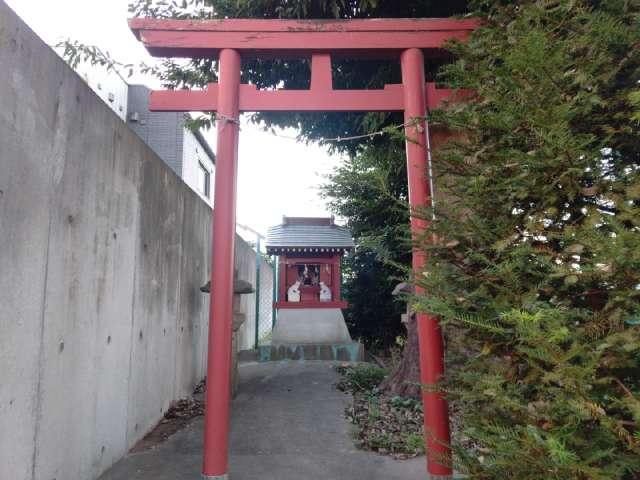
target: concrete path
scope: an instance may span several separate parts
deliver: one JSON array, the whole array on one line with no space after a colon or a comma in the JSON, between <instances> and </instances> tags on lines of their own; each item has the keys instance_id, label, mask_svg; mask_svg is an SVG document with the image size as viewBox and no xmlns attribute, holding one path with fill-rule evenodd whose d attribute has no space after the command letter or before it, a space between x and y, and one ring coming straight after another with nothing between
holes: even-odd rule
<instances>
[{"instance_id":1,"label":"concrete path","mask_svg":"<svg viewBox=\"0 0 640 480\"><path fill-rule=\"evenodd\" d=\"M425 458L400 461L373 453L356 450L350 437L351 427L344 418L343 411L349 400L348 396L336 390L334 385L339 378L329 362L292 362L281 362L240 364L240 391L233 403L230 445L230 480L426 480ZM203 420L201 418L153 450L129 455L102 476L100 480L200 480Z\"/></svg>"}]
</instances>

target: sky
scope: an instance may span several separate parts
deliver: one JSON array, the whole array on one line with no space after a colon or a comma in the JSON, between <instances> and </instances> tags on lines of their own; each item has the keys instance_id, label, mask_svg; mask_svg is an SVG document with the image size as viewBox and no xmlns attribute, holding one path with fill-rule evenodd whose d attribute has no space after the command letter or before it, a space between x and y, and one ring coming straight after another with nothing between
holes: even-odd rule
<instances>
[{"instance_id":1,"label":"sky","mask_svg":"<svg viewBox=\"0 0 640 480\"><path fill-rule=\"evenodd\" d=\"M306 145L287 138L278 137L263 131L243 118L241 126L239 152L237 222L248 226L265 235L269 226L281 223L282 215L293 216L330 216L319 194L317 186L324 182L322 176L332 171L342 160L338 157L329 155L325 148L313 144ZM141 60L150 63L154 61L129 30L127 24L129 14L127 10L128 0L4 0L49 46L68 38L92 45L98 46L120 62L138 64ZM154 79L135 75L127 82L146 84L153 88L159 88ZM206 138L215 150L215 129L203 132ZM293 129L277 130L278 135L294 137L296 133ZM250 239L251 235L239 231L245 238Z\"/></svg>"}]
</instances>

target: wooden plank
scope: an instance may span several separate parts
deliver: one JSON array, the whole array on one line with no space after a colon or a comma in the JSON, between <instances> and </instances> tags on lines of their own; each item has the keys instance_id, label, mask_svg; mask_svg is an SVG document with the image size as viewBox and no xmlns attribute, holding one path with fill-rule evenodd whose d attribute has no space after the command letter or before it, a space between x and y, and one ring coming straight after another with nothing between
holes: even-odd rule
<instances>
[{"instance_id":1,"label":"wooden plank","mask_svg":"<svg viewBox=\"0 0 640 480\"><path fill-rule=\"evenodd\" d=\"M169 57L212 58L217 57L221 49L234 49L240 51L242 55L255 57L272 56L274 52L281 52L287 56L308 56L311 50L323 50L338 53L349 53L356 57L361 53L372 59L376 53L387 58L391 52L399 52L408 48L441 49L447 41L455 39L465 41L468 35L468 31L400 32L260 32L225 32L195 31L191 32L156 30L142 30L139 37L152 56Z\"/></svg>"},{"instance_id":2,"label":"wooden plank","mask_svg":"<svg viewBox=\"0 0 640 480\"><path fill-rule=\"evenodd\" d=\"M163 20L138 18L129 21L130 28L152 55L172 57L216 57L221 49L228 48L239 50L243 55L272 57L275 52L279 55L308 57L314 49L328 51L338 55L348 53L354 56L364 55L370 58L377 56L388 57L391 51L396 53L407 48L441 49L446 41L453 39L464 41L468 35L478 24L477 19L391 19L311 21L283 20L256 20L240 19L218 20Z\"/></svg>"},{"instance_id":3,"label":"wooden plank","mask_svg":"<svg viewBox=\"0 0 640 480\"><path fill-rule=\"evenodd\" d=\"M254 85L242 84L240 90L240 112L263 111L400 111L404 110L403 88L401 84L386 85L382 90L276 90L272 91L258 90ZM150 111L217 111L218 84L211 83L206 90L178 90L152 91L149 105ZM446 99L463 99L469 93L461 90L437 89L435 83L426 83L429 110L436 108Z\"/></svg>"},{"instance_id":4,"label":"wooden plank","mask_svg":"<svg viewBox=\"0 0 640 480\"><path fill-rule=\"evenodd\" d=\"M328 90L332 90L332 70L331 57L329 53L312 53L311 76L311 90L315 91Z\"/></svg>"},{"instance_id":5,"label":"wooden plank","mask_svg":"<svg viewBox=\"0 0 640 480\"><path fill-rule=\"evenodd\" d=\"M424 18L342 19L308 20L278 19L231 19L209 20L182 20L139 18L133 18L129 20L129 27L135 32L142 30L195 31L244 32L370 32L390 31L394 32L419 31L423 32L436 31L472 30L478 27L479 21L474 18L461 19L443 18Z\"/></svg>"},{"instance_id":6,"label":"wooden plank","mask_svg":"<svg viewBox=\"0 0 640 480\"><path fill-rule=\"evenodd\" d=\"M211 83L205 90L167 90L151 91L149 101L149 111L155 111L180 112L203 111L217 111L218 84Z\"/></svg>"},{"instance_id":7,"label":"wooden plank","mask_svg":"<svg viewBox=\"0 0 640 480\"><path fill-rule=\"evenodd\" d=\"M402 85L387 85L384 90L288 90L260 91L249 85L241 89L240 104L241 111L359 111L399 111L403 109L403 102Z\"/></svg>"}]
</instances>

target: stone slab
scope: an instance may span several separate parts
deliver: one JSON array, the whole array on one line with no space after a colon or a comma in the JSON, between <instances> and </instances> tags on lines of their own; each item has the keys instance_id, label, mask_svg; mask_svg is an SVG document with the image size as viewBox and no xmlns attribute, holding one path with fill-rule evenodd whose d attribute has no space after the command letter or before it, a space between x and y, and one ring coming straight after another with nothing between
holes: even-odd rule
<instances>
[{"instance_id":1,"label":"stone slab","mask_svg":"<svg viewBox=\"0 0 640 480\"><path fill-rule=\"evenodd\" d=\"M344 417L344 409L349 405L350 397L334 388L339 378L332 362L272 362L268 363L246 363L240 365L240 390L232 405L229 468L229 480L424 480L428 479L424 456L402 461L357 449L352 439L352 427ZM99 480L199 480L202 461L203 422L201 417L188 427L154 449L130 455L105 474Z\"/></svg>"},{"instance_id":2,"label":"stone slab","mask_svg":"<svg viewBox=\"0 0 640 480\"><path fill-rule=\"evenodd\" d=\"M322 344L347 344L353 342L347 328L342 311L338 308L301 308L299 309L278 309L277 321L273 331L272 340L272 345L294 345L311 344L315 345Z\"/></svg>"},{"instance_id":3,"label":"stone slab","mask_svg":"<svg viewBox=\"0 0 640 480\"><path fill-rule=\"evenodd\" d=\"M362 344L358 342L351 342L340 344L327 344L277 345L269 345L259 346L258 351L258 361L263 362L289 360L322 360L333 361L356 362L364 360L364 349Z\"/></svg>"}]
</instances>

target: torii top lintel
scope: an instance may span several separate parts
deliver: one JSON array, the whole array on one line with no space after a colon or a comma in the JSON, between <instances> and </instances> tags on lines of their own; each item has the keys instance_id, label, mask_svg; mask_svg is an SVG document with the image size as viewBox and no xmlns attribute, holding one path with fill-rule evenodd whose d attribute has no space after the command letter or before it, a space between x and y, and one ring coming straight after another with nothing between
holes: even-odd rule
<instances>
[{"instance_id":1,"label":"torii top lintel","mask_svg":"<svg viewBox=\"0 0 640 480\"><path fill-rule=\"evenodd\" d=\"M171 20L136 18L129 21L130 28L153 56L205 58L216 58L222 49L234 49L244 57L281 58L311 58L311 88L307 90L257 90L255 85L243 84L240 89L239 111L403 111L403 84L386 85L382 90L333 90L330 56L337 55L353 58L398 58L403 50L414 48L422 49L429 56L442 56L444 44L450 40L465 40L478 25L477 19L377 19L355 20L274 20L252 19L196 20ZM152 91L149 109L159 111L216 111L218 84L211 83L205 90ZM455 93L445 89L437 89L434 83L426 83L428 108L434 108Z\"/></svg>"}]
</instances>

